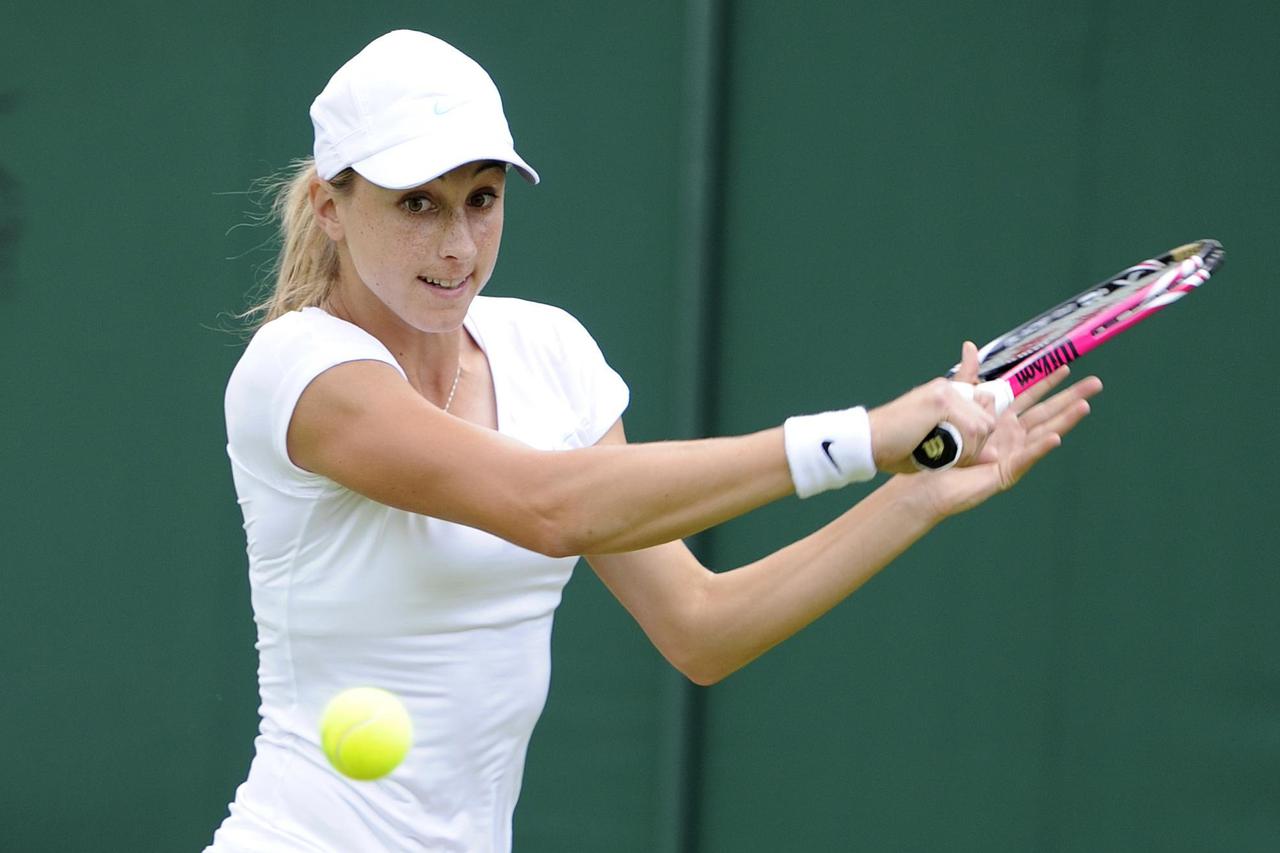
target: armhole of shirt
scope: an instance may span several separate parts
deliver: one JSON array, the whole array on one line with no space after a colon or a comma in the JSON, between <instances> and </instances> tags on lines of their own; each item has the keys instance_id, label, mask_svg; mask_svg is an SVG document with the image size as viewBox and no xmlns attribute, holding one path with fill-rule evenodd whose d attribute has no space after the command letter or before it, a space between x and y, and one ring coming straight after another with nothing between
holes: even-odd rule
<instances>
[{"instance_id":1,"label":"armhole of shirt","mask_svg":"<svg viewBox=\"0 0 1280 853\"><path fill-rule=\"evenodd\" d=\"M403 377L403 373L397 363L370 354L330 359L317 369L300 366L296 367L278 389L272 402L271 443L273 450L292 476L311 487L323 491L340 488L339 484L325 476L300 467L292 460L287 448L287 435L297 403L308 386L326 372L344 364L366 361L388 364Z\"/></svg>"},{"instance_id":2,"label":"armhole of shirt","mask_svg":"<svg viewBox=\"0 0 1280 853\"><path fill-rule=\"evenodd\" d=\"M325 476L301 468L288 456L287 435L297 403L308 386L323 373L339 365L359 361L374 361L388 364L404 379L403 370L383 344L362 329L326 314L321 318L307 317L308 309L304 309L304 314L293 321L308 323L282 345L263 355L275 359L281 374L269 387L270 399L261 401L266 408L264 419L270 451L276 461L267 463L271 470L260 471L233 456L237 464L249 474L281 492L306 497L342 488L339 484ZM332 335L324 326L328 323L340 324L332 327ZM282 360L281 353L287 353L289 357Z\"/></svg>"}]
</instances>

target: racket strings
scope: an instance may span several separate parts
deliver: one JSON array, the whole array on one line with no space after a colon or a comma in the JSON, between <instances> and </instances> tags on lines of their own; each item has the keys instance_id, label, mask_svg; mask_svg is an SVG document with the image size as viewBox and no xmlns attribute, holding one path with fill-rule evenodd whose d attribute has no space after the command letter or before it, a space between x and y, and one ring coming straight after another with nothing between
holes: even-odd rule
<instances>
[{"instance_id":1,"label":"racket strings","mask_svg":"<svg viewBox=\"0 0 1280 853\"><path fill-rule=\"evenodd\" d=\"M1222 257L1221 245L1211 239L1181 246L1158 258L1148 259L1129 267L1098 285L1081 293L987 344L979 353L980 365L979 377L984 381L1002 375L1043 350L1073 329L1093 323L1093 335L1101 335L1172 303L1207 281ZM1135 294L1143 295L1135 301Z\"/></svg>"}]
</instances>

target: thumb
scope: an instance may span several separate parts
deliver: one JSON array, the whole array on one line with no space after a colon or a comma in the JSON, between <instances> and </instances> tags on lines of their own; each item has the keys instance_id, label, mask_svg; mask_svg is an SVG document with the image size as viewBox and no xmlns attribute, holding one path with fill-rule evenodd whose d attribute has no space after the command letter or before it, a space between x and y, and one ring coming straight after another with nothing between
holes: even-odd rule
<instances>
[{"instance_id":1,"label":"thumb","mask_svg":"<svg viewBox=\"0 0 1280 853\"><path fill-rule=\"evenodd\" d=\"M969 383L977 383L979 368L978 351L976 345L971 341L965 341L962 347L962 354L959 367L954 377L954 381Z\"/></svg>"}]
</instances>

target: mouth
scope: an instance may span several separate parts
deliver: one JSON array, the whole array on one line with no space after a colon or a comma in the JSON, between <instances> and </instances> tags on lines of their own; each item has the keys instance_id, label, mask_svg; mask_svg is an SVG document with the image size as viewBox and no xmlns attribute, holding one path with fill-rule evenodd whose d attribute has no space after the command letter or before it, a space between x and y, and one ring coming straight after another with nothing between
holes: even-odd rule
<instances>
[{"instance_id":1,"label":"mouth","mask_svg":"<svg viewBox=\"0 0 1280 853\"><path fill-rule=\"evenodd\" d=\"M456 291L460 289L470 280L470 275L460 279L443 279L424 276L417 276L417 279L432 289L445 292Z\"/></svg>"}]
</instances>

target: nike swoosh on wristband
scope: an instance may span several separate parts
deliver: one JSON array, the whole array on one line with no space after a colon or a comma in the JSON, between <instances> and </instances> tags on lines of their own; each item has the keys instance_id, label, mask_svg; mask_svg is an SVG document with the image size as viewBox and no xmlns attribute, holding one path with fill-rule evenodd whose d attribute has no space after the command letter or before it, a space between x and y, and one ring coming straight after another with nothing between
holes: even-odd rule
<instances>
[{"instance_id":1,"label":"nike swoosh on wristband","mask_svg":"<svg viewBox=\"0 0 1280 853\"><path fill-rule=\"evenodd\" d=\"M821 442L821 448L833 466L838 472L843 473L842 469L831 453L829 448L834 442L831 440L825 440Z\"/></svg>"}]
</instances>

